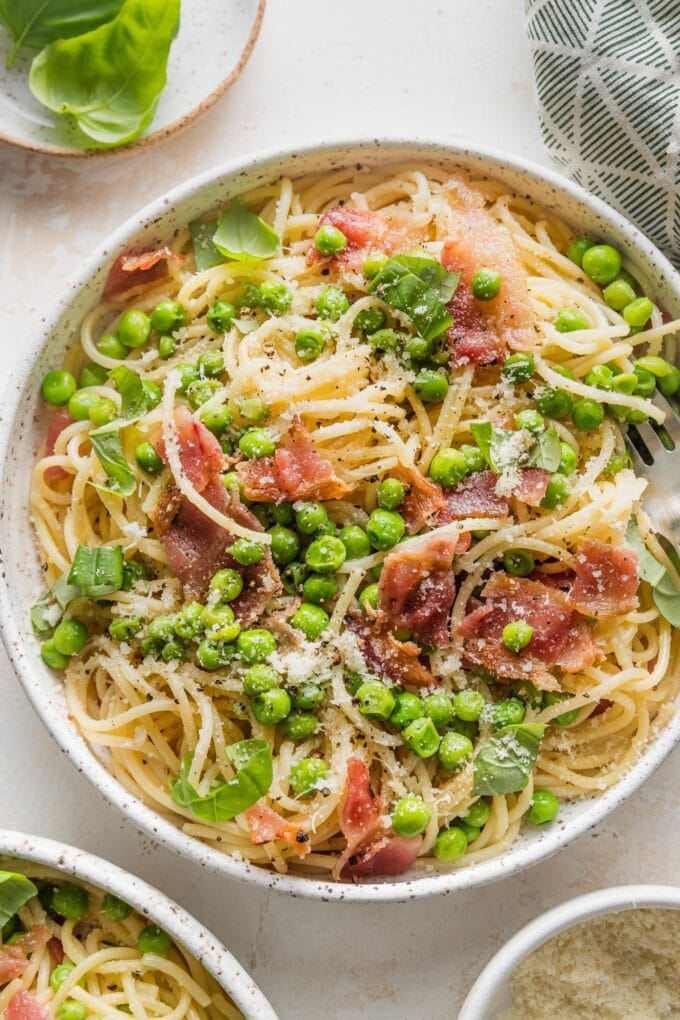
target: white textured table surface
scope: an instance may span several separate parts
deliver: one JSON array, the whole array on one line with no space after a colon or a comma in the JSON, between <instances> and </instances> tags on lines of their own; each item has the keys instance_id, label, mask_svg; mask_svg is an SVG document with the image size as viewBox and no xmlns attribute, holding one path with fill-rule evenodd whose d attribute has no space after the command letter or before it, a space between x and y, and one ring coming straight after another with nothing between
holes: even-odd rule
<instances>
[{"instance_id":1,"label":"white textured table surface","mask_svg":"<svg viewBox=\"0 0 680 1020\"><path fill-rule=\"evenodd\" d=\"M0 147L0 379L22 352L23 341L83 257L122 219L174 184L231 156L265 147L362 134L414 134L464 138L546 162L538 135L530 62L518 0L269 0L261 37L239 82L198 125L166 144L140 154L91 163L50 161ZM0 656L0 825L61 839L107 857L164 889L207 924L251 971L283 1018L389 1020L454 1018L466 991L486 959L520 926L543 910L574 894L609 884L646 881L677 882L680 829L675 817L678 752L647 785L636 800L554 859L506 882L455 897L380 907L296 902L206 875L146 838L109 808L61 756L31 710L2 652Z\"/></svg>"}]
</instances>

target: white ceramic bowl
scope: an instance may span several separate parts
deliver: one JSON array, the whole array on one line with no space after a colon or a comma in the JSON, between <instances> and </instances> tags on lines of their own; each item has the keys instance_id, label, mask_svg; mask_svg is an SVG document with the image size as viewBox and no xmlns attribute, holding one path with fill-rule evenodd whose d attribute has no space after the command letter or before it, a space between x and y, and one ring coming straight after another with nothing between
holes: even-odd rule
<instances>
[{"instance_id":1,"label":"white ceramic bowl","mask_svg":"<svg viewBox=\"0 0 680 1020\"><path fill-rule=\"evenodd\" d=\"M276 1014L260 990L228 950L192 916L154 887L103 859L65 844L0 828L0 857L7 855L50 867L69 877L74 877L116 895L168 933L177 944L183 946L203 965L242 1012L246 1020L276 1020Z\"/></svg>"},{"instance_id":2,"label":"white ceramic bowl","mask_svg":"<svg viewBox=\"0 0 680 1020\"><path fill-rule=\"evenodd\" d=\"M509 980L516 967L541 945L561 932L591 918L642 907L653 908L680 909L680 888L662 885L630 885L602 889L567 901L535 919L523 928L494 955L474 983L458 1015L458 1020L493 1020L512 1004L509 985Z\"/></svg>"},{"instance_id":3,"label":"white ceramic bowl","mask_svg":"<svg viewBox=\"0 0 680 1020\"><path fill-rule=\"evenodd\" d=\"M67 713L59 678L44 665L30 627L29 608L42 593L42 583L27 509L29 481L34 456L44 437L46 412L40 397L40 381L45 371L59 365L64 351L74 340L81 319L98 298L112 259L125 247L163 244L171 239L176 229L239 193L285 173L295 176L352 164L386 164L397 161L431 159L500 180L518 193L530 195L570 221L577 231L610 240L630 252L648 279L653 297L675 317L680 316L680 278L667 260L632 225L600 201L556 174L515 157L444 142L367 140L326 144L279 153L256 154L211 170L172 190L123 224L95 251L63 294L32 345L26 346L22 364L6 391L0 426L0 620L5 645L28 697L63 751L100 792L133 823L175 851L214 872L300 896L351 901L397 901L470 888L505 877L549 856L607 816L642 784L663 761L680 738L679 712L620 783L597 798L567 805L553 826L524 832L506 853L481 863L442 874L420 872L380 883L355 885L278 875L228 856L182 833L170 820L142 804L120 785L81 737Z\"/></svg>"}]
</instances>

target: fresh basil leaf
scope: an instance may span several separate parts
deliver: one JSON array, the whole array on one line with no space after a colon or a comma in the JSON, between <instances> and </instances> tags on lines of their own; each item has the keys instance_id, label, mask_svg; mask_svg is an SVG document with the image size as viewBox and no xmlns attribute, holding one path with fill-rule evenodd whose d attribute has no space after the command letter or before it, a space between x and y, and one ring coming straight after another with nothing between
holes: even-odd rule
<instances>
[{"instance_id":1,"label":"fresh basil leaf","mask_svg":"<svg viewBox=\"0 0 680 1020\"><path fill-rule=\"evenodd\" d=\"M226 262L226 257L214 246L213 237L217 229L217 221L206 222L202 221L194 221L189 224L196 270L200 272Z\"/></svg>"},{"instance_id":2,"label":"fresh basil leaf","mask_svg":"<svg viewBox=\"0 0 680 1020\"><path fill-rule=\"evenodd\" d=\"M246 810L267 793L273 780L273 764L271 748L265 741L252 739L241 741L226 748L226 753L238 771L231 780L218 782L207 795L201 797L188 781L188 774L193 757L191 753L183 756L178 779L171 783L172 797L176 804L191 811L194 816L204 821L219 822L227 821Z\"/></svg>"},{"instance_id":3,"label":"fresh basil leaf","mask_svg":"<svg viewBox=\"0 0 680 1020\"><path fill-rule=\"evenodd\" d=\"M674 627L680 627L680 592L676 587L667 571L664 570L663 576L660 580L654 587L652 593L653 600L657 608L664 618Z\"/></svg>"},{"instance_id":4,"label":"fresh basil leaf","mask_svg":"<svg viewBox=\"0 0 680 1020\"><path fill-rule=\"evenodd\" d=\"M453 319L445 303L438 292L409 268L398 258L389 258L369 285L369 290L376 294L391 306L405 313L412 321L418 333L426 340L431 340L440 335L453 323ZM428 261L414 256L418 262Z\"/></svg>"},{"instance_id":5,"label":"fresh basil leaf","mask_svg":"<svg viewBox=\"0 0 680 1020\"><path fill-rule=\"evenodd\" d=\"M636 517L631 515L626 532L626 542L637 553L638 561L638 574L641 579L649 583L652 587L652 598L657 608L661 614L672 626L680 628L680 593L665 567L650 552L641 538ZM669 557L675 565L678 561L678 556L676 550L672 548L669 552Z\"/></svg>"},{"instance_id":6,"label":"fresh basil leaf","mask_svg":"<svg viewBox=\"0 0 680 1020\"><path fill-rule=\"evenodd\" d=\"M122 398L120 416L128 422L141 418L147 412L147 402L142 380L138 373L121 364L109 372L109 376L113 381Z\"/></svg>"},{"instance_id":7,"label":"fresh basil leaf","mask_svg":"<svg viewBox=\"0 0 680 1020\"><path fill-rule=\"evenodd\" d=\"M85 3L72 0L0 0L0 22L4 24L12 36L14 43L6 59L6 66L11 67L20 48L39 50L57 40L70 38L87 33L115 17L121 8L123 0L89 0Z\"/></svg>"},{"instance_id":8,"label":"fresh basil leaf","mask_svg":"<svg viewBox=\"0 0 680 1020\"><path fill-rule=\"evenodd\" d=\"M489 422L473 422L470 426L470 430L475 440L487 463L491 468L491 444L493 432L493 428Z\"/></svg>"},{"instance_id":9,"label":"fresh basil leaf","mask_svg":"<svg viewBox=\"0 0 680 1020\"><path fill-rule=\"evenodd\" d=\"M269 259L278 251L280 240L275 231L261 218L249 210L240 200L235 200L220 221L212 238L215 248L229 259L245 262Z\"/></svg>"},{"instance_id":10,"label":"fresh basil leaf","mask_svg":"<svg viewBox=\"0 0 680 1020\"><path fill-rule=\"evenodd\" d=\"M509 444L515 442L518 433L512 430L495 428L489 422L471 423L470 429L489 467L496 473L517 466L518 460L516 452Z\"/></svg>"},{"instance_id":11,"label":"fresh basil leaf","mask_svg":"<svg viewBox=\"0 0 680 1020\"><path fill-rule=\"evenodd\" d=\"M639 528L635 515L631 515L628 524L625 537L628 545L637 553L638 561L638 575L643 580L654 586L660 582L666 573L665 569L648 550L640 535Z\"/></svg>"},{"instance_id":12,"label":"fresh basil leaf","mask_svg":"<svg viewBox=\"0 0 680 1020\"><path fill-rule=\"evenodd\" d=\"M120 430L120 423L112 422L98 428L90 432L90 438L97 457L107 473L110 482L109 486L95 485L97 489L115 494L124 497L128 497L134 492L137 485L137 480L135 474L125 458L123 451Z\"/></svg>"},{"instance_id":13,"label":"fresh basil leaf","mask_svg":"<svg viewBox=\"0 0 680 1020\"><path fill-rule=\"evenodd\" d=\"M116 17L86 34L53 42L34 59L29 76L29 83L34 96L44 105L58 114L71 116L86 137L104 147L126 144L139 136L152 120L158 99L165 86L168 55L178 25L180 0L125 0Z\"/></svg>"},{"instance_id":14,"label":"fresh basil leaf","mask_svg":"<svg viewBox=\"0 0 680 1020\"><path fill-rule=\"evenodd\" d=\"M498 795L521 791L526 787L529 776L535 764L544 730L546 725L534 723L524 723L505 727L492 736L482 744L474 760L473 796Z\"/></svg>"},{"instance_id":15,"label":"fresh basil leaf","mask_svg":"<svg viewBox=\"0 0 680 1020\"><path fill-rule=\"evenodd\" d=\"M50 633L60 622L66 609L71 602L83 596L81 590L78 586L69 583L70 568L57 579L52 588L42 600L32 607L30 614L33 631L38 637Z\"/></svg>"},{"instance_id":16,"label":"fresh basil leaf","mask_svg":"<svg viewBox=\"0 0 680 1020\"><path fill-rule=\"evenodd\" d=\"M530 452L525 466L532 466L542 468L551 473L555 472L559 467L562 455L559 437L554 425L550 426L536 435L536 444Z\"/></svg>"},{"instance_id":17,"label":"fresh basil leaf","mask_svg":"<svg viewBox=\"0 0 680 1020\"><path fill-rule=\"evenodd\" d=\"M445 304L452 299L460 278L460 273L448 271L441 263L434 259L424 256L406 256L396 256L395 261L402 265L416 275L435 292Z\"/></svg>"},{"instance_id":18,"label":"fresh basil leaf","mask_svg":"<svg viewBox=\"0 0 680 1020\"><path fill-rule=\"evenodd\" d=\"M122 547L118 545L91 547L79 545L77 549L68 576L68 584L79 588L80 596L97 599L121 590L122 585L124 560Z\"/></svg>"},{"instance_id":19,"label":"fresh basil leaf","mask_svg":"<svg viewBox=\"0 0 680 1020\"><path fill-rule=\"evenodd\" d=\"M38 891L35 885L23 874L4 871L0 871L0 931L11 918L28 902L34 897L38 895Z\"/></svg>"}]
</instances>

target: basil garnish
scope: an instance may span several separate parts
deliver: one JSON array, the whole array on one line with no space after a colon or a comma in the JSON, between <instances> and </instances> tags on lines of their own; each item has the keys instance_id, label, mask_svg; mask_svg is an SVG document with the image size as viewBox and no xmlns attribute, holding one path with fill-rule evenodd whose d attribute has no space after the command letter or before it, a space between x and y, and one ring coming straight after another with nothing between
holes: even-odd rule
<instances>
[{"instance_id":1,"label":"basil garnish","mask_svg":"<svg viewBox=\"0 0 680 1020\"><path fill-rule=\"evenodd\" d=\"M123 0L90 0L76 4L71 0L0 0L0 19L15 40L6 58L6 67L11 67L18 51L23 48L38 50L59 39L65 39L84 34L111 20L121 8Z\"/></svg>"},{"instance_id":2,"label":"basil garnish","mask_svg":"<svg viewBox=\"0 0 680 1020\"><path fill-rule=\"evenodd\" d=\"M529 776L535 764L544 730L546 725L534 723L524 723L505 727L482 744L474 760L473 796L498 795L521 791L526 787Z\"/></svg>"},{"instance_id":3,"label":"basil garnish","mask_svg":"<svg viewBox=\"0 0 680 1020\"><path fill-rule=\"evenodd\" d=\"M496 473L523 467L540 467L552 473L558 469L561 459L561 450L559 437L554 425L550 425L543 431L533 436L534 444L527 450L517 450L514 446L519 435L526 434L513 430L493 427L489 422L475 422L469 427L489 467Z\"/></svg>"},{"instance_id":4,"label":"basil garnish","mask_svg":"<svg viewBox=\"0 0 680 1020\"><path fill-rule=\"evenodd\" d=\"M652 597L655 605L663 617L674 627L680 627L680 594L667 570L651 553L641 538L636 517L632 514L626 532L626 540L629 546L635 550L638 556L638 573L640 578L648 582L652 587Z\"/></svg>"},{"instance_id":5,"label":"basil garnish","mask_svg":"<svg viewBox=\"0 0 680 1020\"><path fill-rule=\"evenodd\" d=\"M369 290L377 295L388 304L409 316L419 334L426 340L431 340L440 335L453 323L453 318L446 305L455 291L460 274L447 272L440 263L422 256L398 256L387 260L369 286Z\"/></svg>"},{"instance_id":6,"label":"basil garnish","mask_svg":"<svg viewBox=\"0 0 680 1020\"><path fill-rule=\"evenodd\" d=\"M171 783L172 797L176 804L191 811L194 816L204 821L215 822L227 821L249 808L268 792L273 779L273 764L271 747L264 741L251 739L241 741L227 747L225 751L237 770L232 779L217 783L207 795L201 797L188 781L188 774L193 757L192 753L185 755L181 763L179 777Z\"/></svg>"},{"instance_id":7,"label":"basil garnish","mask_svg":"<svg viewBox=\"0 0 680 1020\"><path fill-rule=\"evenodd\" d=\"M97 599L121 590L123 579L123 551L120 545L89 547L80 545L77 550L68 575L68 585L76 586L80 591L80 596Z\"/></svg>"},{"instance_id":8,"label":"basil garnish","mask_svg":"<svg viewBox=\"0 0 680 1020\"><path fill-rule=\"evenodd\" d=\"M95 452L109 479L109 485L94 485L97 489L115 494L124 497L128 497L135 491L137 480L133 470L128 463L123 452L119 423L113 421L90 432L90 438Z\"/></svg>"},{"instance_id":9,"label":"basil garnish","mask_svg":"<svg viewBox=\"0 0 680 1020\"><path fill-rule=\"evenodd\" d=\"M4 871L0 871L0 931L11 918L29 901L39 893L36 886L23 874Z\"/></svg>"},{"instance_id":10,"label":"basil garnish","mask_svg":"<svg viewBox=\"0 0 680 1020\"><path fill-rule=\"evenodd\" d=\"M213 239L217 229L217 221L206 222L202 221L192 221L189 226L191 235L196 270L200 272L225 262L226 258L215 246Z\"/></svg>"},{"instance_id":11,"label":"basil garnish","mask_svg":"<svg viewBox=\"0 0 680 1020\"><path fill-rule=\"evenodd\" d=\"M219 222L212 239L214 247L229 259L245 262L258 261L271 258L278 250L281 241L275 231L261 218L247 209L240 200L235 200Z\"/></svg>"}]
</instances>

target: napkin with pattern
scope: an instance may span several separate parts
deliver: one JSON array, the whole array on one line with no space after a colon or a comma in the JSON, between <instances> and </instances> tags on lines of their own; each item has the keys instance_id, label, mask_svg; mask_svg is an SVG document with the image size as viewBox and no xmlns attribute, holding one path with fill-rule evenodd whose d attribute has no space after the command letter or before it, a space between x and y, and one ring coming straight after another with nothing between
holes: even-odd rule
<instances>
[{"instance_id":1,"label":"napkin with pattern","mask_svg":"<svg viewBox=\"0 0 680 1020\"><path fill-rule=\"evenodd\" d=\"M680 267L680 0L525 0L528 36L534 64L543 139L549 153L575 181L624 213Z\"/></svg>"}]
</instances>

